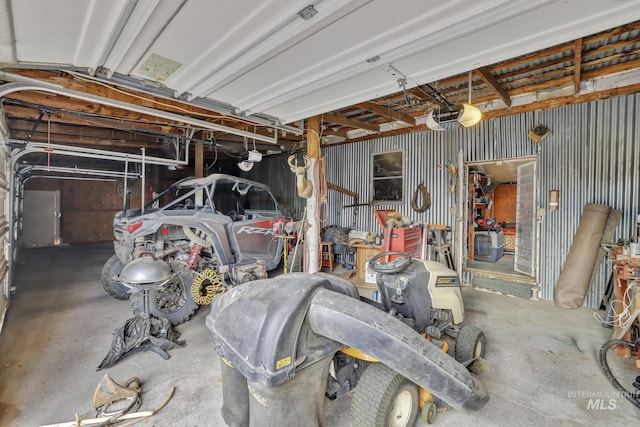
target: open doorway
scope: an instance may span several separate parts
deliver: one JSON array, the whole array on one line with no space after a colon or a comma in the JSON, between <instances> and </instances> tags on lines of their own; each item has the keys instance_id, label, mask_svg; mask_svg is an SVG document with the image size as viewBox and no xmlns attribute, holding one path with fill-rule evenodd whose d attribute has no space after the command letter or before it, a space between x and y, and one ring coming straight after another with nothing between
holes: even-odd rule
<instances>
[{"instance_id":1,"label":"open doorway","mask_svg":"<svg viewBox=\"0 0 640 427\"><path fill-rule=\"evenodd\" d=\"M537 238L537 170L535 157L526 157L465 164L467 205L466 218L466 261L464 270L471 273L483 274L510 279L535 282L537 273Z\"/></svg>"}]
</instances>

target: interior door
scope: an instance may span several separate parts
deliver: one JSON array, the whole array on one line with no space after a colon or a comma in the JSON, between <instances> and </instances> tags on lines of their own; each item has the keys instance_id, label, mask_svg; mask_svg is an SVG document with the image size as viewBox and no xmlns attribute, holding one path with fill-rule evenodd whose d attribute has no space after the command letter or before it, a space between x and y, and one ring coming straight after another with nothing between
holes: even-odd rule
<instances>
[{"instance_id":1,"label":"interior door","mask_svg":"<svg viewBox=\"0 0 640 427\"><path fill-rule=\"evenodd\" d=\"M516 236L514 269L519 272L535 278L536 254L536 185L537 179L535 162L530 162L518 166L517 171L517 185L516 218Z\"/></svg>"},{"instance_id":2,"label":"interior door","mask_svg":"<svg viewBox=\"0 0 640 427\"><path fill-rule=\"evenodd\" d=\"M44 246L51 246L60 244L60 191L46 191L26 190L24 194L22 225L22 245L27 247Z\"/></svg>"}]
</instances>

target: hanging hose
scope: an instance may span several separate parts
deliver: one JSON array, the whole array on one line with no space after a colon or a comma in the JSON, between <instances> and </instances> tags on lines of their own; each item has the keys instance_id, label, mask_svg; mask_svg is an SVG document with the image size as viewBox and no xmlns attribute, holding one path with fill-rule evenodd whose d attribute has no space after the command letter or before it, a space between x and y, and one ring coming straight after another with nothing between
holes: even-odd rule
<instances>
[{"instance_id":1,"label":"hanging hose","mask_svg":"<svg viewBox=\"0 0 640 427\"><path fill-rule=\"evenodd\" d=\"M431 200L430 195L426 187L423 183L420 183L414 192L411 204L414 211L419 212L423 212L429 209L431 205ZM422 204L418 207L418 201L421 195Z\"/></svg>"},{"instance_id":2,"label":"hanging hose","mask_svg":"<svg viewBox=\"0 0 640 427\"><path fill-rule=\"evenodd\" d=\"M640 388L630 392L626 390L615 377L608 365L606 355L608 350L612 347L619 345L629 346L634 351L638 351L639 347L637 343L631 341L617 340L610 340L605 342L601 348L599 354L599 360L601 368L616 390L622 393L625 398L638 408L640 409ZM636 385L640 380L636 379Z\"/></svg>"},{"instance_id":3,"label":"hanging hose","mask_svg":"<svg viewBox=\"0 0 640 427\"><path fill-rule=\"evenodd\" d=\"M197 274L197 275L194 279L191 286L190 293L194 301L199 305L206 305L211 304L214 296L219 293L224 293L226 289L223 282L215 271L208 268Z\"/></svg>"},{"instance_id":4,"label":"hanging hose","mask_svg":"<svg viewBox=\"0 0 640 427\"><path fill-rule=\"evenodd\" d=\"M190 241L196 245L206 248L211 247L211 244L206 237L201 237L196 234L189 226L183 226L183 231Z\"/></svg>"}]
</instances>

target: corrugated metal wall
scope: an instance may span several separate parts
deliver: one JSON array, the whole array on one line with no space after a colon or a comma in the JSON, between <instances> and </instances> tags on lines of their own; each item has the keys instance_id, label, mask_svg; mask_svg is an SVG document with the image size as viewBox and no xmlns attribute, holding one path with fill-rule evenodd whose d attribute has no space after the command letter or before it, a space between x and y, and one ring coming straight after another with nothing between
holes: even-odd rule
<instances>
[{"instance_id":1,"label":"corrugated metal wall","mask_svg":"<svg viewBox=\"0 0 640 427\"><path fill-rule=\"evenodd\" d=\"M602 203L624 212L616 233L616 238L628 239L635 230L635 220L639 210L640 184L639 176L640 156L640 95L630 95L588 103L569 106L539 113L541 121L552 130L552 134L542 142L542 149L539 157L541 205L547 207L547 195L550 190L560 190L560 206L558 211L548 211L541 224L540 253L540 290L542 299L552 299L554 288L570 247L585 204L590 203ZM595 308L599 305L609 272L608 268L602 268L596 286L588 295L584 304Z\"/></svg>"},{"instance_id":2,"label":"corrugated metal wall","mask_svg":"<svg viewBox=\"0 0 640 427\"><path fill-rule=\"evenodd\" d=\"M456 162L458 150L463 150L465 162L537 156L539 172L539 205L548 212L540 222L539 273L540 298L550 300L586 203L602 203L623 211L622 221L618 227L616 238L627 239L634 230L640 195L640 95L630 95L588 103L485 120L477 127L444 132L422 132L325 148L322 153L327 158L327 178L329 182L359 193L361 202L371 201L371 157L373 153L401 150L405 153L405 174L404 199L402 205L379 205L375 207L395 209L419 222L445 224L455 228L455 196L448 191L450 177L446 167L448 161ZM346 226L362 230L378 230L372 207L344 208L354 200L345 195L330 190L326 225ZM251 176L271 185L276 193L285 198L301 212L304 202L295 196L295 178L286 165L286 156L266 158ZM411 207L411 199L416 187L422 181L431 193L432 208L423 213L415 213ZM596 287L588 294L585 304L592 307L599 305L606 282L607 268L603 268ZM538 146L527 137L528 131L537 124L543 124L552 131ZM560 208L556 211L548 211L548 195L549 190L560 190Z\"/></svg>"}]
</instances>

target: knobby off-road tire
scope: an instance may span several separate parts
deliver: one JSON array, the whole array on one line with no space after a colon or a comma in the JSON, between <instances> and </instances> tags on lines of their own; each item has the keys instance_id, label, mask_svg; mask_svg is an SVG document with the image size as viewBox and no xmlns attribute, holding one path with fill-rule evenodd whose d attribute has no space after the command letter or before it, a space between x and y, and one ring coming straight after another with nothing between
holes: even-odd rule
<instances>
[{"instance_id":1,"label":"knobby off-road tire","mask_svg":"<svg viewBox=\"0 0 640 427\"><path fill-rule=\"evenodd\" d=\"M101 275L101 282L104 289L108 294L117 299L122 300L129 300L131 295L129 292L129 288L114 279L114 277L119 275L124 267L124 265L115 254L106 261L103 267Z\"/></svg>"},{"instance_id":2,"label":"knobby off-road tire","mask_svg":"<svg viewBox=\"0 0 640 427\"><path fill-rule=\"evenodd\" d=\"M419 402L419 391L418 386L381 363L373 363L366 369L356 387L353 397L351 408L351 419L353 427L413 427L417 419Z\"/></svg>"},{"instance_id":3,"label":"knobby off-road tire","mask_svg":"<svg viewBox=\"0 0 640 427\"><path fill-rule=\"evenodd\" d=\"M181 324L190 319L197 309L198 305L193 299L190 293L191 284L193 280L194 276L188 273L183 273L178 275L161 290L157 290L149 291L149 311L151 315L158 317L164 317L174 326ZM143 298L141 293L135 293L131 301L131 307L134 314L143 313Z\"/></svg>"}]
</instances>

